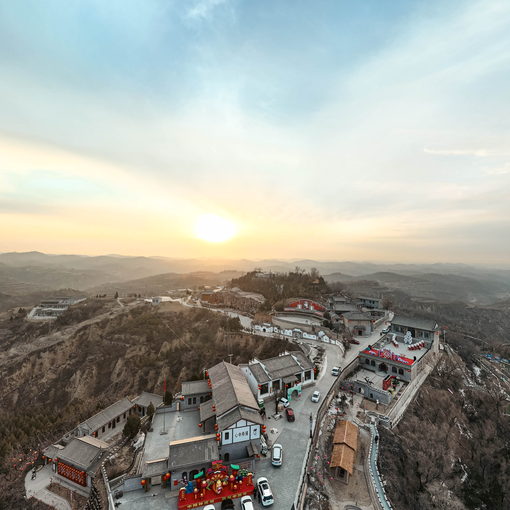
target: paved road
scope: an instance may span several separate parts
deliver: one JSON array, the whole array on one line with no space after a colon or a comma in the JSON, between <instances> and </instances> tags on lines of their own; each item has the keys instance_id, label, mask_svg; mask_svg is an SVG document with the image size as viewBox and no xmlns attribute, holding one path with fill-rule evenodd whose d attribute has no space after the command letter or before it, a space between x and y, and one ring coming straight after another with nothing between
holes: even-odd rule
<instances>
[{"instance_id":1,"label":"paved road","mask_svg":"<svg viewBox=\"0 0 510 510\"><path fill-rule=\"evenodd\" d=\"M272 443L277 442L282 444L284 453L283 465L278 468L271 466L270 455L256 464L256 477L264 476L268 479L275 497L275 507L284 510L290 510L295 500L297 492L300 486L303 467L306 457L310 433L310 412L315 422L320 403L312 403L310 399L312 392L318 389L321 393L321 401L330 389L335 379L330 373L333 366L339 366L343 368L355 359L360 351L380 338L380 331L384 326L380 326L371 336L363 338L358 336L359 345L354 344L342 358L340 348L335 345L312 341L304 341L314 346L321 345L325 350L325 358L324 367L315 385L303 390L301 398L291 402L291 406L294 410L296 415L296 421L290 423L284 418L277 421L270 419L267 424L268 434ZM279 430L277 434L270 433L273 426ZM267 407L272 410L270 406L275 404L271 401Z\"/></svg>"}]
</instances>

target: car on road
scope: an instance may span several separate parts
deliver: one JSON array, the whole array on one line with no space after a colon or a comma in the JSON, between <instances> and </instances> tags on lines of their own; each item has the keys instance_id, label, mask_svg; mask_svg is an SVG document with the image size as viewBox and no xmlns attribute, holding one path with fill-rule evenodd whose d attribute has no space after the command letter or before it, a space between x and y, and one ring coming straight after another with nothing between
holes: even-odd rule
<instances>
[{"instance_id":1,"label":"car on road","mask_svg":"<svg viewBox=\"0 0 510 510\"><path fill-rule=\"evenodd\" d=\"M381 335L388 334L390 331L390 326L387 326L381 330Z\"/></svg>"},{"instance_id":2,"label":"car on road","mask_svg":"<svg viewBox=\"0 0 510 510\"><path fill-rule=\"evenodd\" d=\"M241 498L241 510L254 510L254 507L253 502L250 496L245 496Z\"/></svg>"},{"instance_id":3,"label":"car on road","mask_svg":"<svg viewBox=\"0 0 510 510\"><path fill-rule=\"evenodd\" d=\"M341 370L340 368L335 366L335 367L332 368L331 373L332 376L337 376L339 375Z\"/></svg>"},{"instance_id":4,"label":"car on road","mask_svg":"<svg viewBox=\"0 0 510 510\"><path fill-rule=\"evenodd\" d=\"M278 467L282 466L283 458L283 448L281 444L277 443L273 445L272 450L272 465Z\"/></svg>"},{"instance_id":5,"label":"car on road","mask_svg":"<svg viewBox=\"0 0 510 510\"><path fill-rule=\"evenodd\" d=\"M285 409L287 420L290 422L294 422L295 420L295 416L294 412L292 408L289 407Z\"/></svg>"},{"instance_id":6,"label":"car on road","mask_svg":"<svg viewBox=\"0 0 510 510\"><path fill-rule=\"evenodd\" d=\"M313 392L311 397L311 401L315 403L319 402L320 398L320 392L317 390Z\"/></svg>"},{"instance_id":7,"label":"car on road","mask_svg":"<svg viewBox=\"0 0 510 510\"><path fill-rule=\"evenodd\" d=\"M263 507L271 506L274 502L274 498L270 487L267 478L263 477L257 478L257 484L258 496L261 503Z\"/></svg>"},{"instance_id":8,"label":"car on road","mask_svg":"<svg viewBox=\"0 0 510 510\"><path fill-rule=\"evenodd\" d=\"M279 399L279 402L286 408L290 405L289 400L283 397Z\"/></svg>"},{"instance_id":9,"label":"car on road","mask_svg":"<svg viewBox=\"0 0 510 510\"><path fill-rule=\"evenodd\" d=\"M215 505L209 505L205 506L203 510L216 510L214 506Z\"/></svg>"}]
</instances>

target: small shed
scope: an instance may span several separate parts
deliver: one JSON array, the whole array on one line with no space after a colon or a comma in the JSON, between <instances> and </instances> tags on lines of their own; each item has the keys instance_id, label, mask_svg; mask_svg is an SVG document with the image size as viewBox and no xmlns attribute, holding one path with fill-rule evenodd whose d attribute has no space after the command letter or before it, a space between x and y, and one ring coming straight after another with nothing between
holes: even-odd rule
<instances>
[{"instance_id":1,"label":"small shed","mask_svg":"<svg viewBox=\"0 0 510 510\"><path fill-rule=\"evenodd\" d=\"M330 466L333 476L348 484L349 476L353 474L354 467L358 445L358 440L359 430L357 425L347 420L340 420L336 426L333 439L333 445Z\"/></svg>"}]
</instances>

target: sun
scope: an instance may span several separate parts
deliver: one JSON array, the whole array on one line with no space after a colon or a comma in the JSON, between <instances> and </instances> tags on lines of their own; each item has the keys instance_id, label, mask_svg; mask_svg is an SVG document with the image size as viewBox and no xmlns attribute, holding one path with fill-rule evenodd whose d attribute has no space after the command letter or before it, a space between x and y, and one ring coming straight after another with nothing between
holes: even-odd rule
<instances>
[{"instance_id":1,"label":"sun","mask_svg":"<svg viewBox=\"0 0 510 510\"><path fill-rule=\"evenodd\" d=\"M236 228L233 222L225 218L212 214L204 214L198 217L195 227L195 233L196 237L202 240L213 243L221 243L230 240L236 233Z\"/></svg>"}]
</instances>

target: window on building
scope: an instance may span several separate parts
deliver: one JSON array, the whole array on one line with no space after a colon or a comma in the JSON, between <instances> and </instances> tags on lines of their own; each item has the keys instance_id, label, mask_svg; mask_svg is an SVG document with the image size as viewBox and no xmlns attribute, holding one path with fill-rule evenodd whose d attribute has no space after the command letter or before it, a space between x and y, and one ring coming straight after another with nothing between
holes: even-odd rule
<instances>
[{"instance_id":1,"label":"window on building","mask_svg":"<svg viewBox=\"0 0 510 510\"><path fill-rule=\"evenodd\" d=\"M397 373L397 368L393 366L392 368L392 372L395 373Z\"/></svg>"},{"instance_id":2,"label":"window on building","mask_svg":"<svg viewBox=\"0 0 510 510\"><path fill-rule=\"evenodd\" d=\"M191 405L192 403L192 399L190 398L188 398L188 405Z\"/></svg>"},{"instance_id":3,"label":"window on building","mask_svg":"<svg viewBox=\"0 0 510 510\"><path fill-rule=\"evenodd\" d=\"M205 396L204 398L204 396L200 396L200 403L203 403L204 401Z\"/></svg>"},{"instance_id":4,"label":"window on building","mask_svg":"<svg viewBox=\"0 0 510 510\"><path fill-rule=\"evenodd\" d=\"M193 397L193 404L196 404L197 399L195 398L197 397Z\"/></svg>"},{"instance_id":5,"label":"window on building","mask_svg":"<svg viewBox=\"0 0 510 510\"><path fill-rule=\"evenodd\" d=\"M119 415L116 419L116 421L118 424L120 420L120 416Z\"/></svg>"},{"instance_id":6,"label":"window on building","mask_svg":"<svg viewBox=\"0 0 510 510\"><path fill-rule=\"evenodd\" d=\"M398 371L399 374L402 375L403 375L404 372L402 368L399 368Z\"/></svg>"},{"instance_id":7,"label":"window on building","mask_svg":"<svg viewBox=\"0 0 510 510\"><path fill-rule=\"evenodd\" d=\"M273 389L273 391L279 391L281 388L281 380L275 380L277 381L273 381L272 385Z\"/></svg>"},{"instance_id":8,"label":"window on building","mask_svg":"<svg viewBox=\"0 0 510 510\"><path fill-rule=\"evenodd\" d=\"M375 366L376 362L375 364L375 360L371 360L371 366Z\"/></svg>"},{"instance_id":9,"label":"window on building","mask_svg":"<svg viewBox=\"0 0 510 510\"><path fill-rule=\"evenodd\" d=\"M369 359L365 359L365 364L369 365L370 364L370 360Z\"/></svg>"},{"instance_id":10,"label":"window on building","mask_svg":"<svg viewBox=\"0 0 510 510\"><path fill-rule=\"evenodd\" d=\"M296 374L295 376L298 382L301 382L302 378L302 374L300 373Z\"/></svg>"},{"instance_id":11,"label":"window on building","mask_svg":"<svg viewBox=\"0 0 510 510\"><path fill-rule=\"evenodd\" d=\"M108 428L111 428L112 425L110 421L108 424Z\"/></svg>"},{"instance_id":12,"label":"window on building","mask_svg":"<svg viewBox=\"0 0 510 510\"><path fill-rule=\"evenodd\" d=\"M224 438L227 442L230 438L230 432L226 431L225 433L224 431Z\"/></svg>"},{"instance_id":13,"label":"window on building","mask_svg":"<svg viewBox=\"0 0 510 510\"><path fill-rule=\"evenodd\" d=\"M305 380L310 380L311 378L311 370L307 370L306 372L305 370Z\"/></svg>"},{"instance_id":14,"label":"window on building","mask_svg":"<svg viewBox=\"0 0 510 510\"><path fill-rule=\"evenodd\" d=\"M103 426L102 429L102 433L106 432L105 431L105 426Z\"/></svg>"},{"instance_id":15,"label":"window on building","mask_svg":"<svg viewBox=\"0 0 510 510\"><path fill-rule=\"evenodd\" d=\"M267 394L269 391L269 384L267 383L261 385L260 392L261 396L263 394Z\"/></svg>"},{"instance_id":16,"label":"window on building","mask_svg":"<svg viewBox=\"0 0 510 510\"><path fill-rule=\"evenodd\" d=\"M126 412L124 412L123 417L124 420L126 417Z\"/></svg>"}]
</instances>

